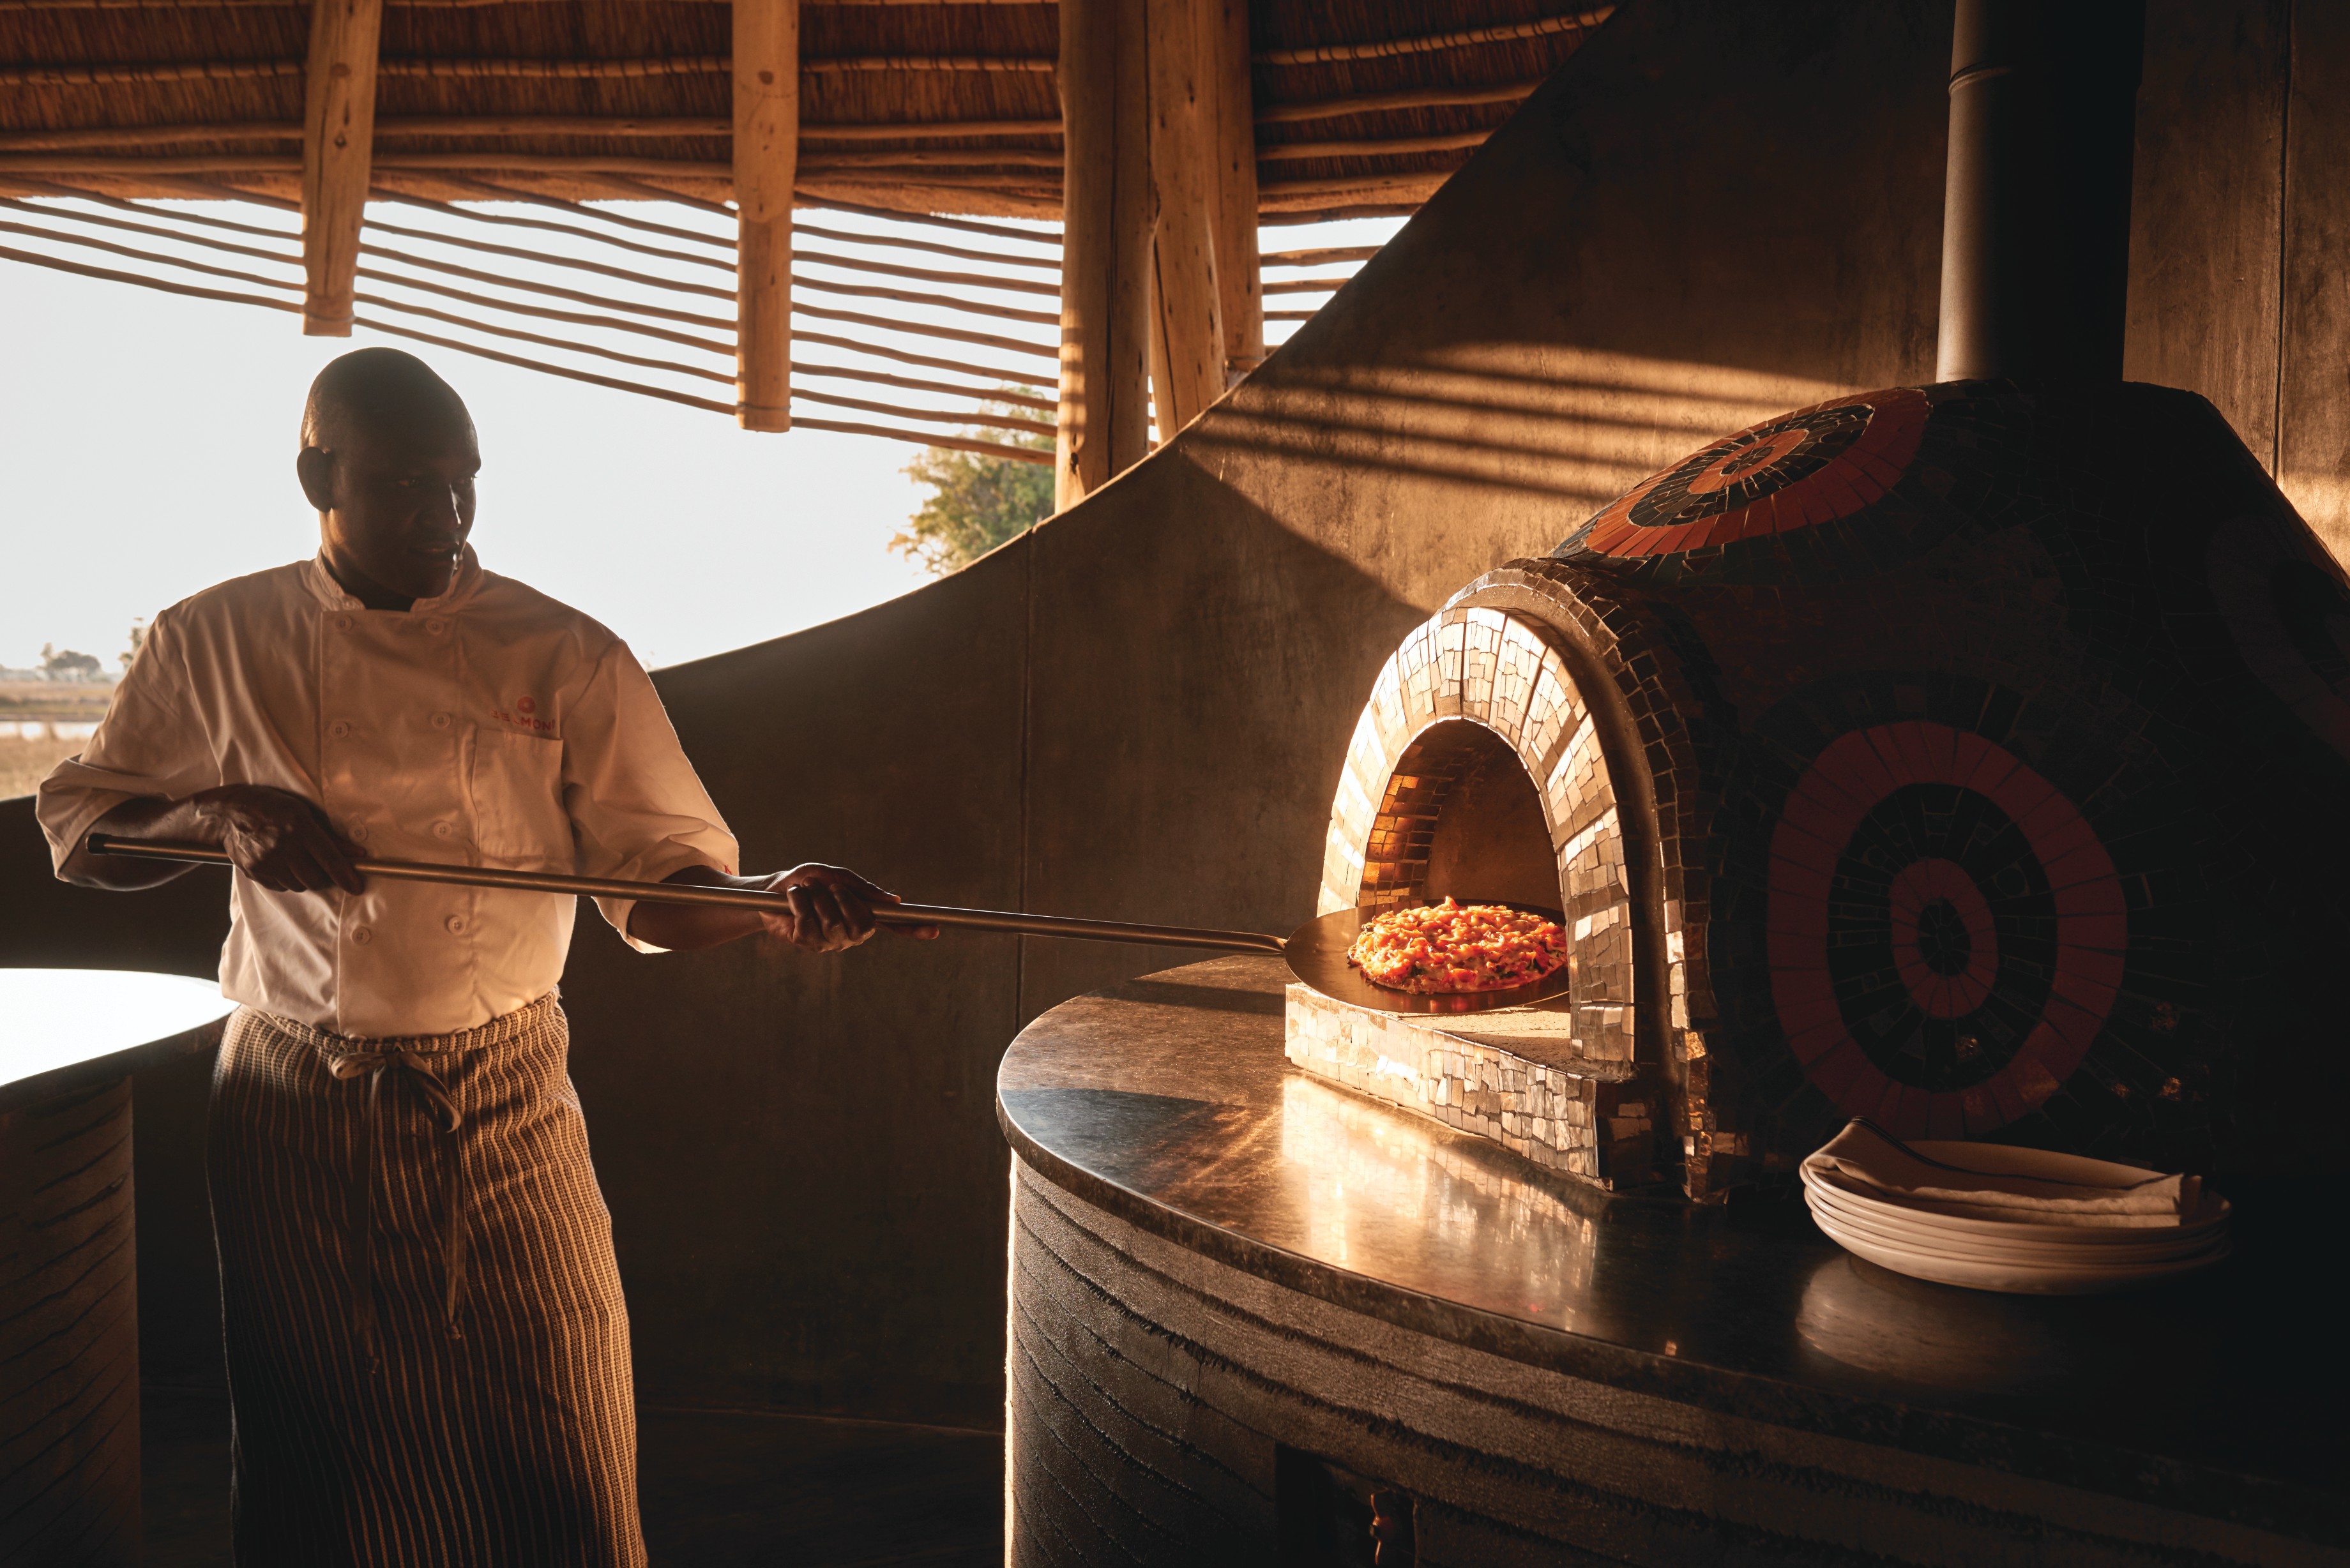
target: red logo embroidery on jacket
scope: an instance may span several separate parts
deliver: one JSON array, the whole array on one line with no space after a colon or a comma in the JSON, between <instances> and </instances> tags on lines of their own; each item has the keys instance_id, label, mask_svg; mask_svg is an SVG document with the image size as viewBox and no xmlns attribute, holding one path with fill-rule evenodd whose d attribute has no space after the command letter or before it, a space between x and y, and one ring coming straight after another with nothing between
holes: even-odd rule
<instances>
[{"instance_id":1,"label":"red logo embroidery on jacket","mask_svg":"<svg viewBox=\"0 0 2350 1568\"><path fill-rule=\"evenodd\" d=\"M536 716L537 703L536 698L526 694L516 700L513 712L494 707L491 711L494 716L503 722L536 732L552 733L556 727L553 722Z\"/></svg>"}]
</instances>

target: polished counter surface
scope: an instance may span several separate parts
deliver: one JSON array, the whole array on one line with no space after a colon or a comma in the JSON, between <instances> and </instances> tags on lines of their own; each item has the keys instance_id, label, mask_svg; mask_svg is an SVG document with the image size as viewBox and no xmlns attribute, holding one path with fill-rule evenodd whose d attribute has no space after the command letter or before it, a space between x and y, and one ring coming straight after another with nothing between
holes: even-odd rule
<instances>
[{"instance_id":1,"label":"polished counter surface","mask_svg":"<svg viewBox=\"0 0 2350 1568\"><path fill-rule=\"evenodd\" d=\"M0 1114L134 1073L208 1044L196 1032L225 1017L234 1009L214 981L135 971L0 967Z\"/></svg>"},{"instance_id":2,"label":"polished counter surface","mask_svg":"<svg viewBox=\"0 0 2350 1568\"><path fill-rule=\"evenodd\" d=\"M1665 1199L1612 1196L1543 1171L1503 1149L1295 1072L1283 1057L1283 964L1237 956L1171 970L1074 1000L1041 1016L1014 1041L998 1075L998 1116L1017 1155L1040 1174L1137 1225L1286 1287L1419 1332L1603 1383L1749 1417L2161 1503L2336 1546L2350 1542L2350 1449L2343 1439L2345 1356L2332 1267L2340 1220L2269 1183L2214 1181L2236 1201L2236 1254L2212 1270L2132 1293L2072 1299L2000 1295L1913 1281L1850 1256L1820 1234L1793 1194L1700 1209Z\"/></svg>"}]
</instances>

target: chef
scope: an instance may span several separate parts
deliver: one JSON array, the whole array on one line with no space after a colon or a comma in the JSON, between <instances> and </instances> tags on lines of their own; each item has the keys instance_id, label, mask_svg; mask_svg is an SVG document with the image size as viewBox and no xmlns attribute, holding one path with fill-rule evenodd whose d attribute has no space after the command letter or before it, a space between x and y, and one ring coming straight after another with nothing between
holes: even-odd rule
<instances>
[{"instance_id":1,"label":"chef","mask_svg":"<svg viewBox=\"0 0 2350 1568\"><path fill-rule=\"evenodd\" d=\"M356 857L404 858L770 890L784 895L775 913L598 899L603 916L639 951L710 946L760 932L817 953L861 944L888 894L838 867L739 876L736 844L684 755L647 675L621 639L585 615L480 566L471 544L479 452L469 412L454 390L414 356L374 348L336 358L310 388L296 470L321 527L316 557L219 585L160 613L88 747L44 782L38 809L59 877L88 887L140 889L184 873L186 866L87 854L88 832L218 842L235 863L221 985L234 1002L213 1077L208 1159L233 1404L235 1561L241 1565L640 1565L629 1331L609 1231L567 1062L567 1023L556 995L577 901L540 893L366 879Z\"/></svg>"}]
</instances>

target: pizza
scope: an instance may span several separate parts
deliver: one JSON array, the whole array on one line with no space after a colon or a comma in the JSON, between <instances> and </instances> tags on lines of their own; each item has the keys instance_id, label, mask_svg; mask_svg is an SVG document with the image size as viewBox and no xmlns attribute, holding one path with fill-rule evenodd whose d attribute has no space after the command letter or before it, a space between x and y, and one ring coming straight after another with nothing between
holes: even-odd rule
<instances>
[{"instance_id":1,"label":"pizza","mask_svg":"<svg viewBox=\"0 0 2350 1568\"><path fill-rule=\"evenodd\" d=\"M1373 984L1418 994L1471 992L1511 989L1541 980L1566 963L1570 953L1565 932L1555 920L1494 904L1461 905L1449 896L1440 904L1384 912L1365 924L1347 957Z\"/></svg>"}]
</instances>

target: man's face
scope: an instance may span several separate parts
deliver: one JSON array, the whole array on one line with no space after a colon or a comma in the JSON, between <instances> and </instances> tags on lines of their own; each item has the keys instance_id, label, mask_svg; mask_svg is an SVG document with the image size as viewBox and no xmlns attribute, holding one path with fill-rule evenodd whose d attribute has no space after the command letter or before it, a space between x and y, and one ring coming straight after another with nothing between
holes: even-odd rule
<instances>
[{"instance_id":1,"label":"man's face","mask_svg":"<svg viewBox=\"0 0 2350 1568\"><path fill-rule=\"evenodd\" d=\"M329 451L310 448L302 454L300 472L306 492L322 514L322 545L338 576L354 572L399 597L431 598L447 591L473 521L479 456L475 432L461 411L400 420L373 420Z\"/></svg>"}]
</instances>

